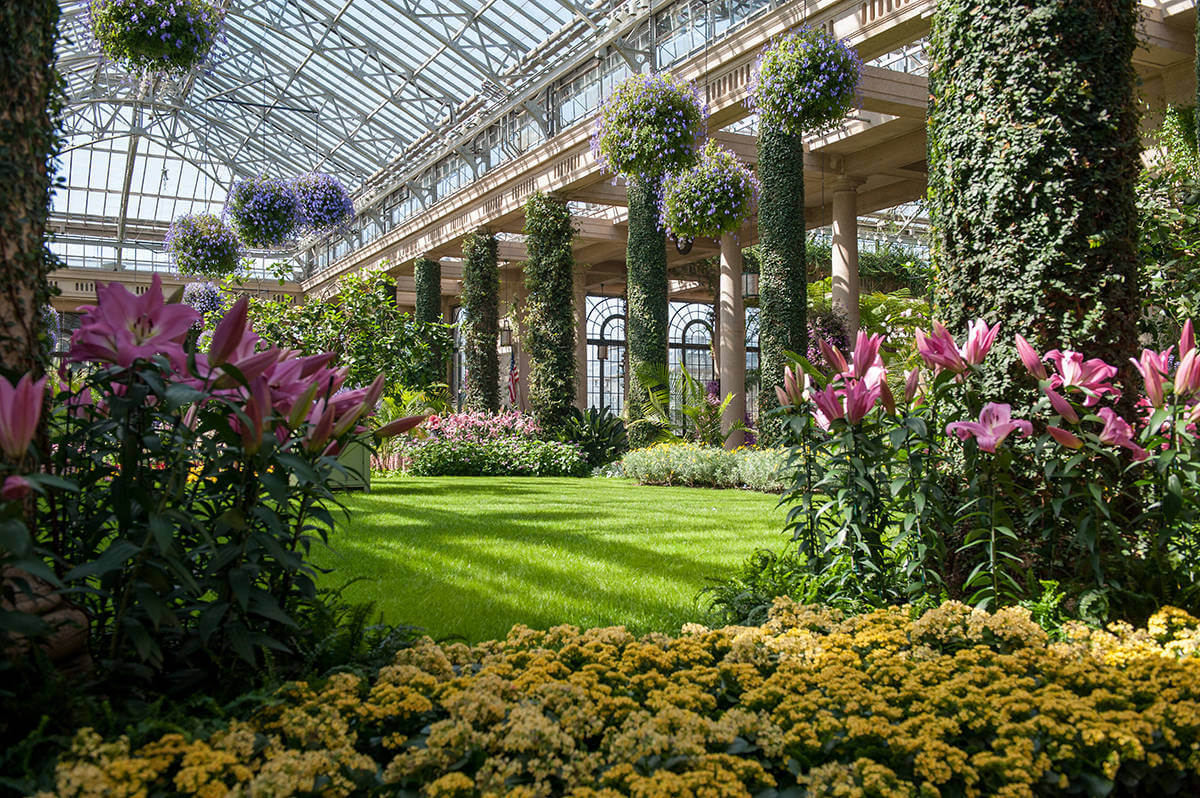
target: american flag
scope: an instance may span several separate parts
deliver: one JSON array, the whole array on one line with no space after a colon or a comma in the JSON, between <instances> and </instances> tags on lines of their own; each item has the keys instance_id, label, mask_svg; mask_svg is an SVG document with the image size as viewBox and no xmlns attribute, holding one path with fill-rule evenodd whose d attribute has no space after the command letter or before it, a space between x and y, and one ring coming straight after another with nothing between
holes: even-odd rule
<instances>
[{"instance_id":1,"label":"american flag","mask_svg":"<svg viewBox=\"0 0 1200 798\"><path fill-rule=\"evenodd\" d=\"M510 367L508 377L508 388L510 405L517 406L518 395L519 371L514 351L510 356Z\"/></svg>"}]
</instances>

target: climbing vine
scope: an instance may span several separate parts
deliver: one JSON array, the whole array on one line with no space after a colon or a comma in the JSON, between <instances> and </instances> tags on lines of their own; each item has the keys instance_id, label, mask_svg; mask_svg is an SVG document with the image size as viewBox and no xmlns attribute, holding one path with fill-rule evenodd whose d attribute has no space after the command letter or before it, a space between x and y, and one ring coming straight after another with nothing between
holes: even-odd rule
<instances>
[{"instance_id":1,"label":"climbing vine","mask_svg":"<svg viewBox=\"0 0 1200 798\"><path fill-rule=\"evenodd\" d=\"M525 202L525 232L527 245L526 284L529 292L526 324L530 362L529 388L530 410L544 430L557 431L562 430L570 416L575 396L575 332L573 298L573 277L575 264L571 243L575 232L570 211L563 201L536 192Z\"/></svg>"},{"instance_id":2,"label":"climbing vine","mask_svg":"<svg viewBox=\"0 0 1200 798\"><path fill-rule=\"evenodd\" d=\"M500 291L498 263L498 244L496 236L482 230L470 234L463 240L463 287L461 299L464 313L463 324L464 351L466 368L464 406L468 411L499 412L499 367L498 344L499 320L498 302Z\"/></svg>"},{"instance_id":3,"label":"climbing vine","mask_svg":"<svg viewBox=\"0 0 1200 798\"><path fill-rule=\"evenodd\" d=\"M1065 345L1130 369L1128 358L1136 352L1139 298L1135 185L1139 170L1139 139L1132 54L1136 46L1136 0L1084 0L1068 3L1015 3L1008 0L944 0L935 16L930 40L929 177L937 313L950 329L961 329L971 318L1003 319L1010 328L1021 330L1039 351ZM998 368L989 369L987 392L1016 401L1025 398L1014 386L1022 368L1013 345L997 346Z\"/></svg>"},{"instance_id":4,"label":"climbing vine","mask_svg":"<svg viewBox=\"0 0 1200 798\"><path fill-rule=\"evenodd\" d=\"M61 81L53 65L59 15L58 4L50 0L0 4L0 375L15 379L28 371L40 372L45 366L46 340L41 309L48 304L51 292L47 276L55 261L44 240L53 174L53 158L59 144L56 128Z\"/></svg>"}]
</instances>

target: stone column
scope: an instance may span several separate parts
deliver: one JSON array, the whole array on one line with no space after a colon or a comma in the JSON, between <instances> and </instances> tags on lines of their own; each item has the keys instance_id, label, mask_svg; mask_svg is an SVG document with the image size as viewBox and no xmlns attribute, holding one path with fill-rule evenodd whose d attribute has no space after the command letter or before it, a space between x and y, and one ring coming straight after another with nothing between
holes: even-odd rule
<instances>
[{"instance_id":1,"label":"stone column","mask_svg":"<svg viewBox=\"0 0 1200 798\"><path fill-rule=\"evenodd\" d=\"M576 334L575 339L575 359L576 385L575 406L582 411L586 411L588 404L587 386L588 374L587 349L587 309L586 292L588 268L586 264L577 264L574 275L573 294L573 304L575 315Z\"/></svg>"},{"instance_id":2,"label":"stone column","mask_svg":"<svg viewBox=\"0 0 1200 798\"><path fill-rule=\"evenodd\" d=\"M844 317L848 342L852 345L859 326L859 265L857 215L857 189L862 183L862 179L842 177L833 185L832 208L832 308L834 313Z\"/></svg>"},{"instance_id":3,"label":"stone column","mask_svg":"<svg viewBox=\"0 0 1200 798\"><path fill-rule=\"evenodd\" d=\"M722 428L726 433L735 422L744 420L746 407L745 386L745 315L742 290L742 254L740 246L733 236L727 234L722 237L720 244L720 271L718 297L720 384L721 399L730 394L733 396L722 419ZM739 432L730 436L726 444L727 448L735 448L744 442L744 435Z\"/></svg>"}]
</instances>

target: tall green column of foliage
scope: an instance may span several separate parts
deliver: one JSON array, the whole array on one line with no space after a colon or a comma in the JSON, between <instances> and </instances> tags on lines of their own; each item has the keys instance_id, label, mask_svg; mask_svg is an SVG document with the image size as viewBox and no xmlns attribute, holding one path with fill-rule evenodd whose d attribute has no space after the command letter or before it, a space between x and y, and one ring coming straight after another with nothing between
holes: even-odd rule
<instances>
[{"instance_id":1,"label":"tall green column of foliage","mask_svg":"<svg viewBox=\"0 0 1200 798\"><path fill-rule=\"evenodd\" d=\"M706 109L695 86L664 72L632 75L616 87L601 107L591 147L604 167L627 181L629 225L627 248L627 331L629 362L632 375L625 407L630 419L641 419L649 397L638 377L667 372L668 297L666 240L660 221L658 195L665 174L689 168L696 162L696 150L703 140Z\"/></svg>"},{"instance_id":2,"label":"tall green column of foliage","mask_svg":"<svg viewBox=\"0 0 1200 798\"><path fill-rule=\"evenodd\" d=\"M801 28L775 41L761 56L750 79L749 97L760 118L758 173L761 189L759 208L760 391L760 434L770 441L778 432L778 425L765 415L779 405L773 388L782 384L787 351L802 353L807 349L806 304L807 300L806 231L803 136L840 122L853 107L862 67L858 54L846 43L821 28Z\"/></svg>"},{"instance_id":3,"label":"tall green column of foliage","mask_svg":"<svg viewBox=\"0 0 1200 798\"><path fill-rule=\"evenodd\" d=\"M655 184L647 179L631 179L627 187L629 212L629 223L627 245L627 333L629 368L634 378L630 380L630 396L626 406L631 419L642 418L644 397L637 375L666 372L667 364L669 302L665 237L658 224L657 194Z\"/></svg>"},{"instance_id":4,"label":"tall green column of foliage","mask_svg":"<svg viewBox=\"0 0 1200 798\"><path fill-rule=\"evenodd\" d=\"M498 305L500 290L498 263L498 244L495 236L485 231L478 231L467 236L463 242L463 287L461 299L464 313L463 332L466 379L464 406L468 411L499 412L499 361L498 346L499 318Z\"/></svg>"},{"instance_id":5,"label":"tall green column of foliage","mask_svg":"<svg viewBox=\"0 0 1200 798\"><path fill-rule=\"evenodd\" d=\"M53 173L52 161L58 146L56 124L61 82L53 64L59 14L58 3L53 0L35 0L23 3L7 3L0 7L0 374L14 378L26 372L42 370L46 366L42 309L51 297L47 276L53 261L44 240Z\"/></svg>"},{"instance_id":6,"label":"tall green column of foliage","mask_svg":"<svg viewBox=\"0 0 1200 798\"><path fill-rule=\"evenodd\" d=\"M439 261L423 256L415 260L414 269L415 303L414 316L417 321L434 323L442 321L441 295L441 266Z\"/></svg>"},{"instance_id":7,"label":"tall green column of foliage","mask_svg":"<svg viewBox=\"0 0 1200 798\"><path fill-rule=\"evenodd\" d=\"M760 425L765 431L769 427L764 414L778 405L773 386L782 384L787 351L802 353L807 349L806 309L807 293L805 196L803 170L804 153L801 136L772 126L764 126L760 131L758 143L758 173L761 189L758 217L759 235L759 304L760 383L764 389L759 391Z\"/></svg>"},{"instance_id":8,"label":"tall green column of foliage","mask_svg":"<svg viewBox=\"0 0 1200 798\"><path fill-rule=\"evenodd\" d=\"M573 298L573 278L575 263L571 245L575 232L570 211L563 201L536 192L525 204L525 232L527 249L526 282L528 290L528 313L525 324L530 361L529 392L531 411L544 430L560 431L570 417L575 395L575 332Z\"/></svg>"},{"instance_id":9,"label":"tall green column of foliage","mask_svg":"<svg viewBox=\"0 0 1200 798\"><path fill-rule=\"evenodd\" d=\"M935 17L930 41L929 174L937 312L951 330L962 330L970 319L1003 320L1009 332L984 391L1020 402L1026 398L1013 385L1021 370L1011 333L1020 332L1041 351L1053 345L1079 349L1130 371L1128 357L1135 352L1139 298L1134 188L1139 169L1139 140L1132 56L1136 43L1137 2L1127 0L943 0Z\"/></svg>"}]
</instances>

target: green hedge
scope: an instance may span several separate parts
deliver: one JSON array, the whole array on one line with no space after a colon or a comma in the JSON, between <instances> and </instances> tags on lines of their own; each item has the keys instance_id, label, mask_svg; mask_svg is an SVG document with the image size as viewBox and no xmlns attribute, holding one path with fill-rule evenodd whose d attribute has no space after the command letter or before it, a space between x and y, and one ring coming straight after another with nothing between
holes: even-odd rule
<instances>
[{"instance_id":1,"label":"green hedge","mask_svg":"<svg viewBox=\"0 0 1200 798\"><path fill-rule=\"evenodd\" d=\"M528 257L526 268L526 283L528 290L528 313L525 323L530 361L529 396L531 413L543 429L553 433L561 431L570 417L575 396L575 332L573 297L573 279L575 264L572 248L574 228L570 211L562 200L534 193L525 204L525 232Z\"/></svg>"},{"instance_id":2,"label":"green hedge","mask_svg":"<svg viewBox=\"0 0 1200 798\"><path fill-rule=\"evenodd\" d=\"M782 384L787 350L803 354L807 346L806 311L806 233L802 138L767 125L760 132L758 143L758 173L761 189L758 214L759 236L759 325L761 390L759 394L759 428L767 441L778 431L773 419L767 419L765 414L778 405L773 387Z\"/></svg>"},{"instance_id":3,"label":"green hedge","mask_svg":"<svg viewBox=\"0 0 1200 798\"><path fill-rule=\"evenodd\" d=\"M409 448L406 453L409 462L408 471L415 476L493 476L578 477L585 476L590 470L581 449L575 444L521 437L505 437L483 441L454 441L432 440Z\"/></svg>"},{"instance_id":4,"label":"green hedge","mask_svg":"<svg viewBox=\"0 0 1200 798\"><path fill-rule=\"evenodd\" d=\"M0 375L15 378L29 371L41 371L46 365L42 308L48 304L51 292L47 277L54 260L45 243L45 229L49 208L54 156L59 144L55 131L61 81L53 65L59 15L58 3L51 0L35 0L19 3L5 3L0 10L0 205L0 333Z\"/></svg>"},{"instance_id":5,"label":"green hedge","mask_svg":"<svg viewBox=\"0 0 1200 798\"><path fill-rule=\"evenodd\" d=\"M497 258L498 244L496 237L484 230L467 235L463 242L463 286L461 298L464 313L463 330L466 382L464 405L465 410L497 413L499 409L499 358L498 351L500 283Z\"/></svg>"},{"instance_id":6,"label":"green hedge","mask_svg":"<svg viewBox=\"0 0 1200 798\"><path fill-rule=\"evenodd\" d=\"M1075 0L1069 3L1002 0L942 0L934 19L930 41L929 174L937 314L957 334L973 317L1004 321L1008 331L983 391L1019 401L1024 397L1011 386L1021 370L1010 333L1020 329L1040 351L1052 347L1079 349L1131 372L1128 357L1136 352L1139 297L1134 188L1139 169L1139 137L1132 56L1135 46L1136 0Z\"/></svg>"},{"instance_id":7,"label":"green hedge","mask_svg":"<svg viewBox=\"0 0 1200 798\"><path fill-rule=\"evenodd\" d=\"M443 321L441 303L441 265L439 261L423 256L415 260L414 267L415 305L414 316L417 321L434 323Z\"/></svg>"},{"instance_id":8,"label":"green hedge","mask_svg":"<svg viewBox=\"0 0 1200 798\"><path fill-rule=\"evenodd\" d=\"M658 224L657 185L642 179L632 179L628 184L629 224L627 248L627 335L630 373L636 375L655 368L665 370L667 363L668 325L668 293L666 239ZM645 390L636 379L630 379L626 410L631 420L641 416L645 399Z\"/></svg>"}]
</instances>

